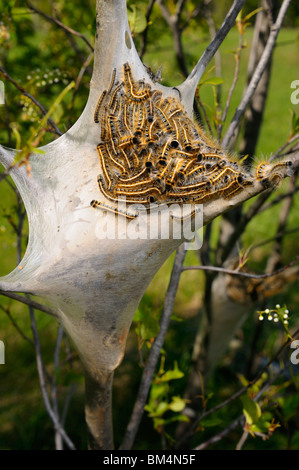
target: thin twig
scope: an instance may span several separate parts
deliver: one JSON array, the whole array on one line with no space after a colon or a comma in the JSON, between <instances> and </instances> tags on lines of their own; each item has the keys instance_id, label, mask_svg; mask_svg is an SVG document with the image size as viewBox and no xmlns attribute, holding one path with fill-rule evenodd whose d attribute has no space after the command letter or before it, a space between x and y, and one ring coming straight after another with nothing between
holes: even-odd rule
<instances>
[{"instance_id":1,"label":"thin twig","mask_svg":"<svg viewBox=\"0 0 299 470\"><path fill-rule=\"evenodd\" d=\"M66 433L61 424L58 417L53 410L50 403L47 390L45 377L44 372L44 367L41 354L41 350L35 318L33 307L29 306L31 325L34 341L36 353L37 367L41 389L42 395L47 412L51 419L54 425L55 430L60 433L61 436L67 445L71 450L75 450L75 446L69 437Z\"/></svg>"},{"instance_id":2,"label":"thin twig","mask_svg":"<svg viewBox=\"0 0 299 470\"><path fill-rule=\"evenodd\" d=\"M214 136L211 124L207 114L206 109L200 98L199 90L197 88L195 95L197 101L204 117L204 118L210 134L212 138Z\"/></svg>"},{"instance_id":3,"label":"thin twig","mask_svg":"<svg viewBox=\"0 0 299 470\"><path fill-rule=\"evenodd\" d=\"M39 303L35 301L30 298L27 298L21 295L14 293L1 290L0 291L0 295L3 295L10 298L32 307L37 310L41 311L50 315L56 318L57 318L57 314L54 310L47 306Z\"/></svg>"},{"instance_id":4,"label":"thin twig","mask_svg":"<svg viewBox=\"0 0 299 470\"><path fill-rule=\"evenodd\" d=\"M61 326L59 327L57 335L55 348L54 355L54 362L53 364L54 368L54 372L52 376L51 385L51 393L53 406L53 410L56 416L59 416L58 398L57 393L57 389L56 376L55 371L57 371L59 367L59 359L62 339L63 339L64 332ZM57 429L55 429L55 442L56 450L63 450L63 440L61 435Z\"/></svg>"},{"instance_id":5,"label":"thin twig","mask_svg":"<svg viewBox=\"0 0 299 470\"><path fill-rule=\"evenodd\" d=\"M258 64L249 83L241 101L235 113L223 139L222 143L223 147L227 147L234 136L246 108L252 97L263 74L271 55L276 42L277 37L282 25L285 15L292 0L284 0L281 7L275 23L272 27L265 47Z\"/></svg>"},{"instance_id":6,"label":"thin twig","mask_svg":"<svg viewBox=\"0 0 299 470\"><path fill-rule=\"evenodd\" d=\"M71 109L74 105L75 98L79 90L79 87L85 73L88 67L93 58L93 54L91 53L86 59L80 70L75 82L75 85L73 94L72 98L71 107Z\"/></svg>"},{"instance_id":7,"label":"thin twig","mask_svg":"<svg viewBox=\"0 0 299 470\"><path fill-rule=\"evenodd\" d=\"M279 274L295 264L299 261L299 254L295 259L290 262L282 267L270 273L260 274L261 275L243 272L241 271L228 269L220 267L212 266L187 266L182 268L182 271L195 270L200 270L220 272L225 274L245 277L253 279L264 279L275 276Z\"/></svg>"},{"instance_id":8,"label":"thin twig","mask_svg":"<svg viewBox=\"0 0 299 470\"><path fill-rule=\"evenodd\" d=\"M258 214L260 214L267 210L271 209L274 206L278 204L284 200L285 199L297 193L299 189L299 185L294 188L294 190L289 191L284 194L281 194L267 204L266 204L262 207L260 209L257 213Z\"/></svg>"},{"instance_id":9,"label":"thin twig","mask_svg":"<svg viewBox=\"0 0 299 470\"><path fill-rule=\"evenodd\" d=\"M145 13L146 19L146 23L147 21L146 27L143 32L142 34L141 45L139 53L139 57L142 58L145 53L147 44L147 37L149 26L150 17L152 12L153 7L156 0L149 0L149 2L147 8L146 15Z\"/></svg>"},{"instance_id":10,"label":"thin twig","mask_svg":"<svg viewBox=\"0 0 299 470\"><path fill-rule=\"evenodd\" d=\"M194 79L198 83L203 74L205 70L228 33L235 23L236 18L244 4L246 0L235 0L232 5L225 19L217 33L204 52L194 68L184 83Z\"/></svg>"},{"instance_id":11,"label":"thin twig","mask_svg":"<svg viewBox=\"0 0 299 470\"><path fill-rule=\"evenodd\" d=\"M225 244L220 253L220 259L222 265L224 262L230 254L237 241L240 237L244 231L246 227L261 208L265 202L270 196L272 193L272 189L266 190L258 196L256 200L253 203L245 214L242 214L238 223L235 227L234 230L228 238Z\"/></svg>"},{"instance_id":12,"label":"thin twig","mask_svg":"<svg viewBox=\"0 0 299 470\"><path fill-rule=\"evenodd\" d=\"M240 61L241 53L243 46L243 36L241 32L239 32L239 44L237 50L235 54L235 70L233 80L228 94L227 99L224 110L221 117L220 123L218 129L218 137L219 141L221 140L221 136L224 124L226 120L231 101L232 97L234 91L239 77L240 67Z\"/></svg>"},{"instance_id":13,"label":"thin twig","mask_svg":"<svg viewBox=\"0 0 299 470\"><path fill-rule=\"evenodd\" d=\"M292 194L285 198L279 214L278 226L277 229L274 246L272 248L271 254L267 262L267 271L272 271L276 269L281 264L283 240L284 240L283 234L286 228L293 205L294 201L294 191L295 187L296 179L293 175L288 182L290 191Z\"/></svg>"},{"instance_id":14,"label":"thin twig","mask_svg":"<svg viewBox=\"0 0 299 470\"><path fill-rule=\"evenodd\" d=\"M182 30L180 26L181 16L185 0L179 0L176 5L175 13L172 15L164 4L162 0L156 0L161 10L162 15L170 28L172 33L175 52L177 61L183 76L187 77L188 75L187 65L183 48L182 37Z\"/></svg>"},{"instance_id":15,"label":"thin twig","mask_svg":"<svg viewBox=\"0 0 299 470\"><path fill-rule=\"evenodd\" d=\"M194 450L198 450L197 451L206 449L208 447L213 444L220 441L221 440L234 429L239 425L243 417L244 416L241 416L234 420L227 428L220 432L219 433L203 443L194 448Z\"/></svg>"},{"instance_id":16,"label":"thin twig","mask_svg":"<svg viewBox=\"0 0 299 470\"><path fill-rule=\"evenodd\" d=\"M41 113L45 116L47 112L43 105L32 95L22 86L17 83L6 71L1 65L0 67L0 71L2 76L15 86L23 95L27 97L40 109ZM52 131L61 137L62 133L57 126L54 121L50 118L48 118L48 124L52 127L54 131Z\"/></svg>"},{"instance_id":17,"label":"thin twig","mask_svg":"<svg viewBox=\"0 0 299 470\"><path fill-rule=\"evenodd\" d=\"M210 439L199 445L193 450L203 450L215 443L220 441L222 439L234 429L245 422L244 413L236 419L225 429ZM253 401L257 401L261 396L275 381L279 377L283 371L282 367L277 374L263 386L261 390L253 397ZM246 436L246 430L242 436L237 445L236 450L240 450L244 444L248 436ZM263 373L270 367L272 360L266 366L263 370ZM253 385L253 382L249 382L251 383L245 388L248 388ZM254 380L254 384L260 377L260 374L257 379ZM258 432L254 434L259 435ZM246 391L244 389L244 394Z\"/></svg>"},{"instance_id":18,"label":"thin twig","mask_svg":"<svg viewBox=\"0 0 299 470\"><path fill-rule=\"evenodd\" d=\"M268 239L262 241L256 244L252 247L252 250L260 247L272 242L276 240L277 236L281 237L295 233L299 231L299 227L291 229L288 230L284 230L280 232L279 232L274 236Z\"/></svg>"},{"instance_id":19,"label":"thin twig","mask_svg":"<svg viewBox=\"0 0 299 470\"><path fill-rule=\"evenodd\" d=\"M154 341L146 364L144 368L137 396L131 417L120 449L123 450L130 450L133 444L143 415L144 409L152 381L156 365L159 358L161 349L165 338L172 313L178 287L183 264L186 255L186 251L183 243L177 251L167 291L165 297L163 311L161 316L159 332Z\"/></svg>"},{"instance_id":20,"label":"thin twig","mask_svg":"<svg viewBox=\"0 0 299 470\"><path fill-rule=\"evenodd\" d=\"M212 39L216 34L217 32L214 20L213 19L212 13L210 8L209 7L210 2L211 4L211 0L204 0L203 5L203 11L204 17L205 17L209 28L210 36ZM222 77L222 69L221 54L219 49L218 49L215 54L215 72L217 77ZM221 105L221 93L222 87L219 83L216 87L216 95L217 103L220 111Z\"/></svg>"},{"instance_id":21,"label":"thin twig","mask_svg":"<svg viewBox=\"0 0 299 470\"><path fill-rule=\"evenodd\" d=\"M11 323L23 339L27 341L33 346L34 346L34 344L31 338L30 338L26 335L25 334L18 325L12 316L9 310L10 309L5 308L1 305L0 304L0 309L7 315L10 320Z\"/></svg>"},{"instance_id":22,"label":"thin twig","mask_svg":"<svg viewBox=\"0 0 299 470\"><path fill-rule=\"evenodd\" d=\"M194 420L188 431L187 431L182 439L176 443L176 448L180 448L181 444L187 439L191 436L194 435L199 424L202 420L213 414L223 408L237 399L242 395L260 379L264 373L268 370L271 365L292 342L299 334L299 329L297 329L279 348L272 358L268 360L267 364L261 368L254 379L248 382L248 384L244 386L230 397L225 400L211 409L204 412ZM221 438L229 432L229 431L237 426L242 418L242 415L233 422L231 426L222 432L218 436ZM212 440L207 443L204 443L196 447L194 450L202 450L212 443L221 440L217 438L215 441ZM261 392L260 393L255 398L259 397Z\"/></svg>"},{"instance_id":23,"label":"thin twig","mask_svg":"<svg viewBox=\"0 0 299 470\"><path fill-rule=\"evenodd\" d=\"M26 2L28 7L33 11L46 19L46 20L51 22L55 24L68 33L70 33L82 39L93 52L93 47L86 37L82 34L67 26L57 19L45 13L38 9L34 6L27 0Z\"/></svg>"},{"instance_id":24,"label":"thin twig","mask_svg":"<svg viewBox=\"0 0 299 470\"><path fill-rule=\"evenodd\" d=\"M236 448L236 450L241 450L242 448L249 436L249 432L246 430L244 430L241 437L238 442Z\"/></svg>"},{"instance_id":25,"label":"thin twig","mask_svg":"<svg viewBox=\"0 0 299 470\"><path fill-rule=\"evenodd\" d=\"M271 156L270 161L270 162L274 162L273 161L281 156L281 152L282 152L288 147L291 145L293 145L298 141L299 137L299 133L298 133L295 135L284 144Z\"/></svg>"}]
</instances>

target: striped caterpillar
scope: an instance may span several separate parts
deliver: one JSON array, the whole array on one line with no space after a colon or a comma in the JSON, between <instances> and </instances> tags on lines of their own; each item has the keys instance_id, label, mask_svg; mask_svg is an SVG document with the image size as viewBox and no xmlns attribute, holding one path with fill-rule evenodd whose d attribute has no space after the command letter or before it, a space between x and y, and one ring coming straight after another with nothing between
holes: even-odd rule
<instances>
[{"instance_id":1,"label":"striped caterpillar","mask_svg":"<svg viewBox=\"0 0 299 470\"><path fill-rule=\"evenodd\" d=\"M253 182L253 178L242 166L225 154L219 146L204 134L203 130L191 120L178 99L166 97L143 80L138 81L134 79L130 65L126 63L123 67L121 80L117 81L116 69L113 73L109 88L101 93L94 114L94 121L101 124L100 143L97 147L102 173L98 181L101 193L115 205L124 195L127 203L140 203L148 210L153 203L161 204L205 202L219 198L229 199L233 197ZM278 184L283 177L292 168L288 162L282 162L272 165L263 161L256 169L256 179L264 184ZM93 199L91 206L107 209L108 205ZM117 213L117 209L112 206L111 211ZM128 219L132 218L132 214L128 214Z\"/></svg>"}]
</instances>

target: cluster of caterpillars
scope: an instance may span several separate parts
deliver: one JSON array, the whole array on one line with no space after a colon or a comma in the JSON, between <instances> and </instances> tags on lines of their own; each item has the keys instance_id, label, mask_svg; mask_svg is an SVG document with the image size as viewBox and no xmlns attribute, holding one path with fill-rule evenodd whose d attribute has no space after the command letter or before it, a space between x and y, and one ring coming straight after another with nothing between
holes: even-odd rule
<instances>
[{"instance_id":1,"label":"cluster of caterpillars","mask_svg":"<svg viewBox=\"0 0 299 470\"><path fill-rule=\"evenodd\" d=\"M123 66L123 76L121 81L116 82L116 70L113 71L112 79L108 90L104 90L98 101L94 115L94 121L101 124L101 140L97 147L102 172L98 179L99 188L107 199L116 204L123 200L130 204L141 204L148 210L152 204L179 203L200 204L215 198L230 199L253 182L252 176L233 159L225 155L219 146L205 135L201 128L192 121L177 98L173 97L164 97L161 91L152 88L150 84L142 80L135 82L129 63ZM285 167L285 163L274 165L262 163L256 169L256 178L260 180L278 180L282 178L280 166ZM104 208L133 219L138 215L120 211L113 206L93 200L90 206Z\"/></svg>"}]
</instances>

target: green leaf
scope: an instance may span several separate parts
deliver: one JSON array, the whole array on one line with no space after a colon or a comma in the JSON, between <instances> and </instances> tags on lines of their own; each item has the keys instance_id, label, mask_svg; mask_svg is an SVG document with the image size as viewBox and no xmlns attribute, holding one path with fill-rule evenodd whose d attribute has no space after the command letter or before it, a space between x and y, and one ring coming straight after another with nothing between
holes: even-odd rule
<instances>
[{"instance_id":1,"label":"green leaf","mask_svg":"<svg viewBox=\"0 0 299 470\"><path fill-rule=\"evenodd\" d=\"M138 309L135 315L133 320L136 325L135 330L137 335L144 341L154 338L158 334L159 330L159 324L157 316L153 315L151 311L147 310L144 312Z\"/></svg>"},{"instance_id":2,"label":"green leaf","mask_svg":"<svg viewBox=\"0 0 299 470\"><path fill-rule=\"evenodd\" d=\"M163 382L167 382L171 380L183 378L184 374L178 367L177 361L175 361L173 370L166 371L160 378L160 381Z\"/></svg>"},{"instance_id":3,"label":"green leaf","mask_svg":"<svg viewBox=\"0 0 299 470\"><path fill-rule=\"evenodd\" d=\"M166 396L169 390L169 386L166 382L162 383L155 383L155 381L154 381L151 388L150 399L154 401L158 401L162 399L162 398Z\"/></svg>"},{"instance_id":4,"label":"green leaf","mask_svg":"<svg viewBox=\"0 0 299 470\"><path fill-rule=\"evenodd\" d=\"M130 9L128 9L128 18L130 25L130 26L132 33L140 33L144 31L147 25L147 20L145 15L142 10L141 10L134 4L130 5Z\"/></svg>"},{"instance_id":5,"label":"green leaf","mask_svg":"<svg viewBox=\"0 0 299 470\"><path fill-rule=\"evenodd\" d=\"M173 314L173 315L170 316L171 320L178 322L183 322L183 318L177 316Z\"/></svg>"},{"instance_id":6,"label":"green leaf","mask_svg":"<svg viewBox=\"0 0 299 470\"><path fill-rule=\"evenodd\" d=\"M164 425L166 425L170 424L174 422L188 422L190 421L188 417L182 414L178 414L170 418L165 419L164 421Z\"/></svg>"},{"instance_id":7,"label":"green leaf","mask_svg":"<svg viewBox=\"0 0 299 470\"><path fill-rule=\"evenodd\" d=\"M185 400L178 396L174 396L173 398L172 396L172 401L169 405L169 409L175 412L180 412L185 408L186 404Z\"/></svg>"},{"instance_id":8,"label":"green leaf","mask_svg":"<svg viewBox=\"0 0 299 470\"><path fill-rule=\"evenodd\" d=\"M200 423L203 428L213 427L222 425L223 424L223 420L219 418L215 417L210 417L203 420Z\"/></svg>"},{"instance_id":9,"label":"green leaf","mask_svg":"<svg viewBox=\"0 0 299 470\"><path fill-rule=\"evenodd\" d=\"M154 409L154 407L150 405L146 405L145 408L145 410L149 412L149 416L152 417L161 417L167 410L168 412L169 407L168 403L165 401L160 401Z\"/></svg>"},{"instance_id":10,"label":"green leaf","mask_svg":"<svg viewBox=\"0 0 299 470\"><path fill-rule=\"evenodd\" d=\"M238 378L241 384L245 387L247 387L249 383L247 379L243 376L245 375L239 374L238 373Z\"/></svg>"},{"instance_id":11,"label":"green leaf","mask_svg":"<svg viewBox=\"0 0 299 470\"><path fill-rule=\"evenodd\" d=\"M246 395L241 398L243 406L243 412L245 416L246 420L249 425L251 425L257 421L260 418L261 414L261 410L259 405L247 395Z\"/></svg>"}]
</instances>

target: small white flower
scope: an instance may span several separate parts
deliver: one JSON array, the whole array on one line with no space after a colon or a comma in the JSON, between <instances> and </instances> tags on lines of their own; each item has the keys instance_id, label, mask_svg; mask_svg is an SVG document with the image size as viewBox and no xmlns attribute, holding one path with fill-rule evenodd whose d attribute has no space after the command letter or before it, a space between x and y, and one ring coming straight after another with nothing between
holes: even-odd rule
<instances>
[{"instance_id":1,"label":"small white flower","mask_svg":"<svg viewBox=\"0 0 299 470\"><path fill-rule=\"evenodd\" d=\"M278 305L277 303L276 308L279 309L280 307L279 303Z\"/></svg>"},{"instance_id":2,"label":"small white flower","mask_svg":"<svg viewBox=\"0 0 299 470\"><path fill-rule=\"evenodd\" d=\"M273 318L273 316L271 315L270 316L269 314L268 319L270 322Z\"/></svg>"},{"instance_id":3,"label":"small white flower","mask_svg":"<svg viewBox=\"0 0 299 470\"><path fill-rule=\"evenodd\" d=\"M289 313L289 310L285 310L284 313L287 314Z\"/></svg>"},{"instance_id":4,"label":"small white flower","mask_svg":"<svg viewBox=\"0 0 299 470\"><path fill-rule=\"evenodd\" d=\"M266 309L265 312L267 315L269 313L269 309Z\"/></svg>"},{"instance_id":5,"label":"small white flower","mask_svg":"<svg viewBox=\"0 0 299 470\"><path fill-rule=\"evenodd\" d=\"M259 319L261 322L264 318L263 315L259 315Z\"/></svg>"}]
</instances>

